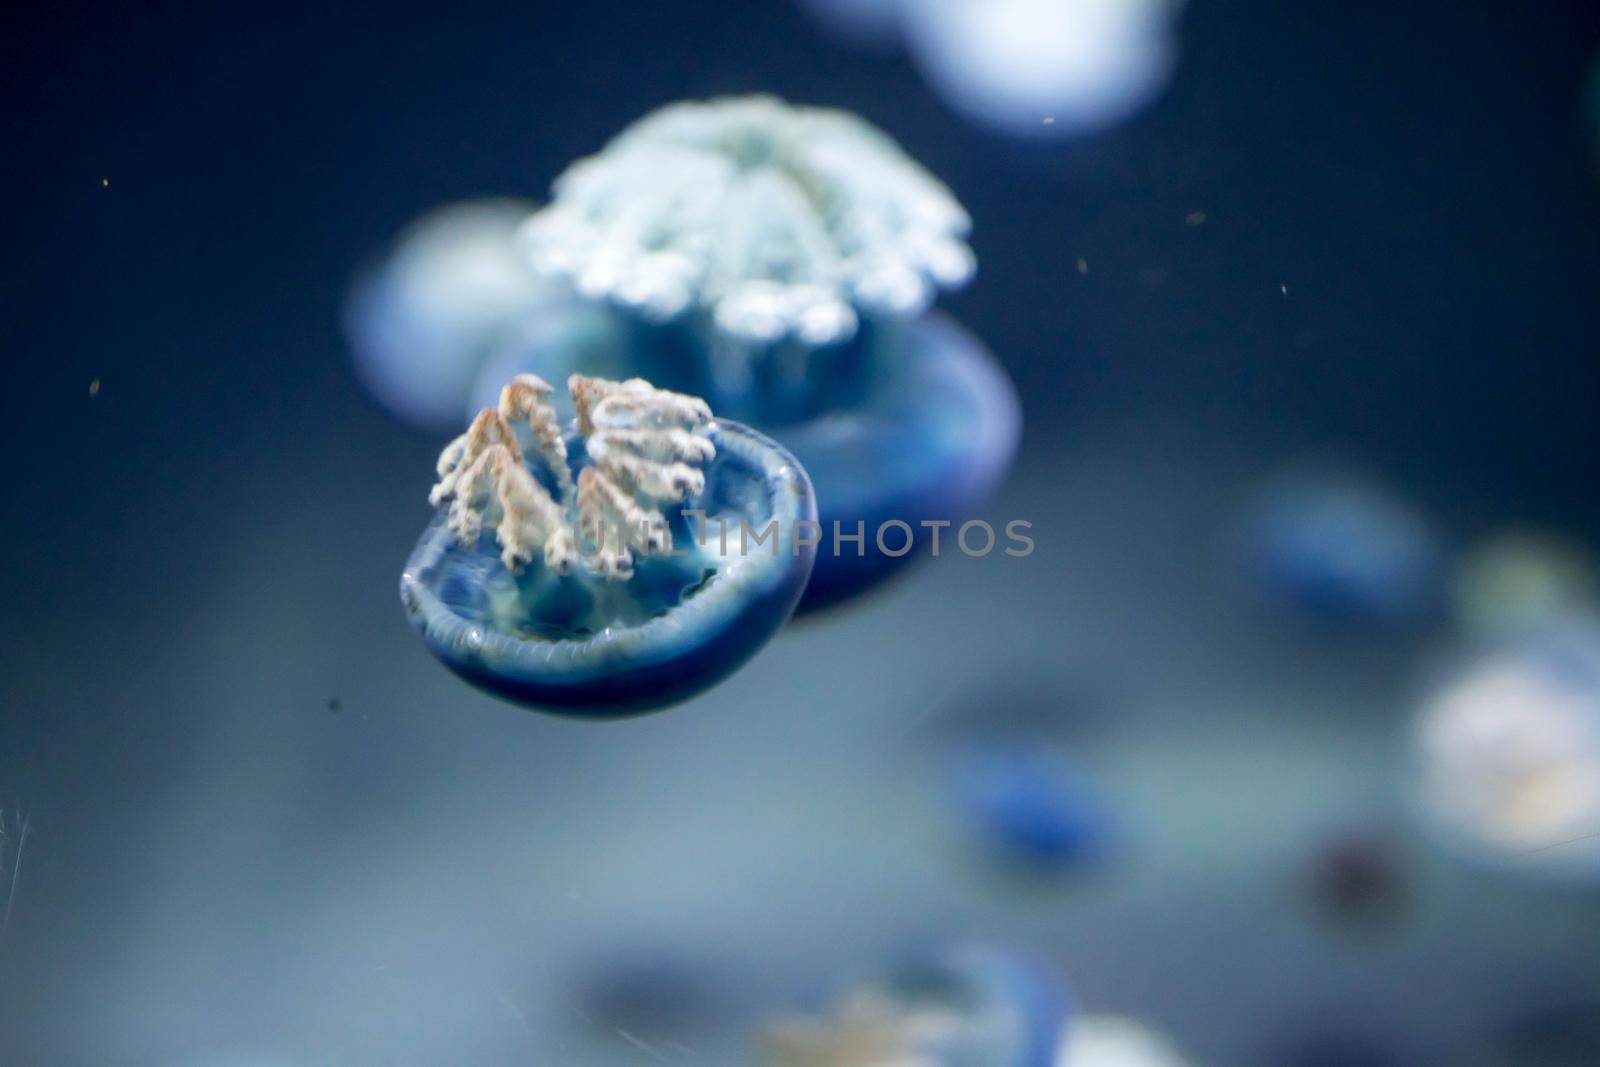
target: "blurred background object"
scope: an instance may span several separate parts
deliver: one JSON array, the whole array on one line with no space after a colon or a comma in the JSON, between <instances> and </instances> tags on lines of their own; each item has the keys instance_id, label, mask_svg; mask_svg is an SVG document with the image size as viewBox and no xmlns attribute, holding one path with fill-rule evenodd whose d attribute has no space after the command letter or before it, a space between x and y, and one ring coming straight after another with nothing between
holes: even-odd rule
<instances>
[{"instance_id":1,"label":"blurred background object","mask_svg":"<svg viewBox=\"0 0 1600 1067\"><path fill-rule=\"evenodd\" d=\"M1426 825L1446 844L1471 856L1515 869L1593 883L1600 878L1600 622L1588 617L1553 621L1503 647L1481 654L1439 682L1424 700L1417 722L1418 800Z\"/></svg>"},{"instance_id":2,"label":"blurred background object","mask_svg":"<svg viewBox=\"0 0 1600 1067\"><path fill-rule=\"evenodd\" d=\"M1133 1019L1101 1015L1084 1015L1075 1020L1064 1039L1054 1067L1188 1067L1189 1063L1157 1032Z\"/></svg>"},{"instance_id":3,"label":"blurred background object","mask_svg":"<svg viewBox=\"0 0 1600 1067\"><path fill-rule=\"evenodd\" d=\"M846 993L830 1018L812 1021L779 1020L769 1028L768 1045L774 1067L1052 1067L1064 1026L1070 1033L1066 995L1057 978L1037 961L993 945L966 942L942 944L899 954L879 974Z\"/></svg>"},{"instance_id":4,"label":"blurred background object","mask_svg":"<svg viewBox=\"0 0 1600 1067\"><path fill-rule=\"evenodd\" d=\"M1497 534L1469 548L1455 570L1451 592L1454 619L1464 633L1478 638L1493 639L1532 630L1563 617L1593 609L1600 590L1600 577L1593 555L1574 539L1546 532L1515 530Z\"/></svg>"},{"instance_id":5,"label":"blurred background object","mask_svg":"<svg viewBox=\"0 0 1600 1067\"><path fill-rule=\"evenodd\" d=\"M513 336L519 322L537 318L543 305L557 304L557 290L533 273L515 246L515 233L534 205L514 199L487 199L444 206L411 223L380 261L369 267L350 295L344 315L346 333L362 380L375 397L395 414L423 429L439 432L457 429L469 412L469 398L482 366Z\"/></svg>"},{"instance_id":6,"label":"blurred background object","mask_svg":"<svg viewBox=\"0 0 1600 1067\"><path fill-rule=\"evenodd\" d=\"M1247 565L1265 598L1321 621L1361 625L1416 622L1435 609L1444 556L1435 530L1414 507L1368 476L1337 468L1320 469L1314 464L1301 464L1270 479L1245 519L1244 546Z\"/></svg>"},{"instance_id":7,"label":"blurred background object","mask_svg":"<svg viewBox=\"0 0 1600 1067\"><path fill-rule=\"evenodd\" d=\"M901 36L930 86L954 108L981 125L1010 136L1034 139L1077 136L1115 125L1148 104L1167 83L1176 62L1176 17L1182 0L800 0L824 22L852 42L882 45Z\"/></svg>"}]
</instances>

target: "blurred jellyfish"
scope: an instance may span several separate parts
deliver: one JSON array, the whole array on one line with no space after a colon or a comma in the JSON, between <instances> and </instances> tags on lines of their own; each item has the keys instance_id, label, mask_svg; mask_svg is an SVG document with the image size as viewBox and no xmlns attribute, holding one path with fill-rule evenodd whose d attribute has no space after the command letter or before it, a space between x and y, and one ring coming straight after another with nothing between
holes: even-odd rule
<instances>
[{"instance_id":1,"label":"blurred jellyfish","mask_svg":"<svg viewBox=\"0 0 1600 1067\"><path fill-rule=\"evenodd\" d=\"M986 945L962 942L908 955L846 996L829 1019L780 1021L769 1029L767 1063L772 1067L1052 1067L1055 1049L1068 1016L1066 997L1058 982L1036 962Z\"/></svg>"},{"instance_id":2,"label":"blurred jellyfish","mask_svg":"<svg viewBox=\"0 0 1600 1067\"><path fill-rule=\"evenodd\" d=\"M559 377L571 371L615 377L638 376L695 396L779 439L804 464L816 487L823 529L841 549L821 552L803 607L818 607L865 589L930 549L933 536L922 523L958 523L988 496L1009 466L1019 431L1019 409L1010 381L981 343L929 308L940 289L965 283L974 273L966 213L947 190L881 133L848 114L757 97L671 105L634 123L596 156L576 162L557 182L553 202L526 221L522 249L540 274L565 281L604 321L590 318L496 363L478 398L486 403L509 370Z\"/></svg>"},{"instance_id":3,"label":"blurred jellyfish","mask_svg":"<svg viewBox=\"0 0 1600 1067\"><path fill-rule=\"evenodd\" d=\"M853 39L886 40L897 15L900 32L926 79L945 100L975 121L1013 136L1058 137L1094 131L1120 122L1150 102L1168 82L1175 64L1175 21L1182 0L807 0L807 6Z\"/></svg>"},{"instance_id":4,"label":"blurred jellyfish","mask_svg":"<svg viewBox=\"0 0 1600 1067\"><path fill-rule=\"evenodd\" d=\"M1592 605L1600 591L1600 581L1593 558L1580 544L1557 535L1515 530L1497 536L1471 549L1456 569L1451 596L1456 620L1467 633L1476 637L1509 636L1532 629Z\"/></svg>"},{"instance_id":5,"label":"blurred jellyfish","mask_svg":"<svg viewBox=\"0 0 1600 1067\"><path fill-rule=\"evenodd\" d=\"M1011 135L1063 136L1115 125L1150 102L1168 81L1175 63L1175 0L907 0L905 29L913 54L928 80L951 104L973 118Z\"/></svg>"},{"instance_id":6,"label":"blurred jellyfish","mask_svg":"<svg viewBox=\"0 0 1600 1067\"><path fill-rule=\"evenodd\" d=\"M1106 1015L1081 1015L1076 1018L1061 1041L1053 1067L1189 1067L1190 1063L1164 1038L1149 1027L1132 1019Z\"/></svg>"},{"instance_id":7,"label":"blurred jellyfish","mask_svg":"<svg viewBox=\"0 0 1600 1067\"><path fill-rule=\"evenodd\" d=\"M634 381L614 382L574 375L569 382L577 419L564 433L558 424L547 383L525 374L505 386L495 407L485 408L441 455L431 499L437 510L401 576L402 603L429 650L470 683L532 708L590 717L610 717L652 710L689 698L719 682L756 652L792 614L810 573L816 547L797 535L800 524L815 523L815 503L805 471L781 446L737 423L714 418L703 401Z\"/></svg>"},{"instance_id":8,"label":"blurred jellyfish","mask_svg":"<svg viewBox=\"0 0 1600 1067\"><path fill-rule=\"evenodd\" d=\"M1034 750L1014 745L986 745L966 754L959 762L959 790L963 807L978 830L1000 852L1032 867L1056 869L1087 864L1103 856L1110 842L1110 819L1103 800L1086 783Z\"/></svg>"},{"instance_id":9,"label":"blurred jellyfish","mask_svg":"<svg viewBox=\"0 0 1600 1067\"><path fill-rule=\"evenodd\" d=\"M1425 828L1444 845L1466 855L1522 871L1591 881L1600 875L1600 622L1587 618L1553 623L1477 657L1427 694L1416 723L1417 803Z\"/></svg>"},{"instance_id":10,"label":"blurred jellyfish","mask_svg":"<svg viewBox=\"0 0 1600 1067\"><path fill-rule=\"evenodd\" d=\"M488 199L451 204L422 217L403 232L383 259L358 278L344 306L344 325L361 380L376 398L398 416L426 430L457 425L484 362L521 321L555 298L555 290L539 279L516 250L514 234L533 208L531 203L507 199Z\"/></svg>"},{"instance_id":11,"label":"blurred jellyfish","mask_svg":"<svg viewBox=\"0 0 1600 1067\"><path fill-rule=\"evenodd\" d=\"M1261 493L1246 518L1245 549L1249 570L1268 598L1322 619L1353 622L1395 622L1417 620L1435 609L1443 553L1433 526L1413 505L1365 477L1338 471L1302 471L1278 479Z\"/></svg>"}]
</instances>

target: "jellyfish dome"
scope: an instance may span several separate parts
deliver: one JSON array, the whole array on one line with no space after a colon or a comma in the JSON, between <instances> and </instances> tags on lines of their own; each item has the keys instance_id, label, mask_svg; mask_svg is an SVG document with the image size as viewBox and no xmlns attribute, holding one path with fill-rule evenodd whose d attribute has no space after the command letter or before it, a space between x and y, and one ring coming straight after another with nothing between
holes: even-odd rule
<instances>
[{"instance_id":1,"label":"jellyfish dome","mask_svg":"<svg viewBox=\"0 0 1600 1067\"><path fill-rule=\"evenodd\" d=\"M1445 847L1469 858L1524 872L1592 883L1600 878L1600 621L1587 617L1558 621L1484 652L1449 675L1428 694L1420 710L1415 728L1417 806L1424 828Z\"/></svg>"},{"instance_id":2,"label":"jellyfish dome","mask_svg":"<svg viewBox=\"0 0 1600 1067\"><path fill-rule=\"evenodd\" d=\"M1176 62L1175 26L1180 0L804 0L803 4L824 24L853 43L879 45L901 38L930 86L953 107L978 124L1015 138L1042 139L1086 134L1117 124L1150 102L1168 83Z\"/></svg>"},{"instance_id":3,"label":"jellyfish dome","mask_svg":"<svg viewBox=\"0 0 1600 1067\"><path fill-rule=\"evenodd\" d=\"M914 537L909 552L875 535L885 523L961 522L991 493L1010 464L1019 431L1019 409L1011 382L978 340L930 307L939 290L965 283L975 270L965 239L970 219L949 191L880 133L851 115L758 97L672 105L646 117L615 138L599 155L577 162L556 182L554 200L524 223L521 247L537 273L568 284L590 310L492 365L495 382L509 372L643 376L668 388L706 397L719 410L779 440L799 458L814 481L828 547L820 553L803 608L818 607L868 588L920 554L932 537Z\"/></svg>"},{"instance_id":4,"label":"jellyfish dome","mask_svg":"<svg viewBox=\"0 0 1600 1067\"><path fill-rule=\"evenodd\" d=\"M1274 478L1246 512L1244 547L1247 569L1266 599L1300 610L1309 616L1333 622L1394 623L1417 620L1435 610L1441 590L1443 553L1435 528L1416 506L1375 480L1347 469L1306 466Z\"/></svg>"},{"instance_id":5,"label":"jellyfish dome","mask_svg":"<svg viewBox=\"0 0 1600 1067\"><path fill-rule=\"evenodd\" d=\"M915 60L932 86L957 109L1005 133L1034 138L1065 136L1114 125L1147 104L1166 84L1175 65L1175 0L968 0L904 0L904 28Z\"/></svg>"},{"instance_id":6,"label":"jellyfish dome","mask_svg":"<svg viewBox=\"0 0 1600 1067\"><path fill-rule=\"evenodd\" d=\"M556 290L537 276L516 250L515 233L534 205L511 199L484 199L448 205L421 218L404 231L387 254L356 281L344 307L344 327L361 380L389 411L424 430L457 426L485 360L516 325L558 295Z\"/></svg>"},{"instance_id":7,"label":"jellyfish dome","mask_svg":"<svg viewBox=\"0 0 1600 1067\"><path fill-rule=\"evenodd\" d=\"M769 1032L770 1067L1050 1067L1068 1015L1067 999L1057 980L1035 961L980 943L954 943L923 950L901 958L847 996L830 1019L781 1022Z\"/></svg>"},{"instance_id":8,"label":"jellyfish dome","mask_svg":"<svg viewBox=\"0 0 1600 1067\"><path fill-rule=\"evenodd\" d=\"M1086 864L1103 857L1110 844L1110 817L1105 802L1088 784L1038 752L1019 744L984 745L964 754L958 766L958 793L969 819L996 851L1041 869L1058 869Z\"/></svg>"},{"instance_id":9,"label":"jellyfish dome","mask_svg":"<svg viewBox=\"0 0 1600 1067\"><path fill-rule=\"evenodd\" d=\"M705 402L633 379L621 382L575 376L568 382L576 419L562 431L545 381L525 374L503 388L495 407L487 408L442 452L430 501L437 509L401 576L402 603L429 650L460 676L489 692L538 710L597 718L636 714L676 703L712 687L750 658L792 614L809 576L816 548L797 528L815 521L815 502L806 472L784 448L744 426L712 416Z\"/></svg>"}]
</instances>

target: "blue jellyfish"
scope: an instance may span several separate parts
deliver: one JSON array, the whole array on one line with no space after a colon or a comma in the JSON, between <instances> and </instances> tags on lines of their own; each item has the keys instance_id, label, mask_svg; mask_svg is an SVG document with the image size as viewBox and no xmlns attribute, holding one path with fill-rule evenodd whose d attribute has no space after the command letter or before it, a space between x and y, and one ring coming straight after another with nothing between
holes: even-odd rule
<instances>
[{"instance_id":1,"label":"blue jellyfish","mask_svg":"<svg viewBox=\"0 0 1600 1067\"><path fill-rule=\"evenodd\" d=\"M845 997L832 1017L819 1020L787 1020L769 1028L769 1063L774 1067L873 1067L880 1064L926 1064L930 1067L1051 1067L1069 1015L1066 995L1057 979L1038 962L988 945L964 942L936 946L906 955Z\"/></svg>"},{"instance_id":2,"label":"blue jellyfish","mask_svg":"<svg viewBox=\"0 0 1600 1067\"><path fill-rule=\"evenodd\" d=\"M939 288L964 284L975 268L964 238L970 220L950 193L881 134L853 116L759 97L673 105L639 120L595 156L575 163L556 183L553 202L525 222L521 248L541 276L564 280L582 301L564 316L550 316L539 334L489 364L477 397L483 403L509 374L642 376L665 388L705 397L719 410L779 439L804 464L816 487L825 541L801 609L816 608L868 588L926 551L945 523L959 524L991 493L1011 463L1020 427L1014 387L994 359L970 333L929 308Z\"/></svg>"},{"instance_id":3,"label":"blue jellyfish","mask_svg":"<svg viewBox=\"0 0 1600 1067\"><path fill-rule=\"evenodd\" d=\"M1182 0L887 0L804 0L818 18L852 41L877 44L901 37L930 86L953 107L977 123L1013 137L1041 139L1088 133L1114 125L1149 103L1166 85L1175 66L1174 22Z\"/></svg>"},{"instance_id":4,"label":"blue jellyfish","mask_svg":"<svg viewBox=\"0 0 1600 1067\"><path fill-rule=\"evenodd\" d=\"M422 429L437 430L457 426L485 361L524 325L541 320L540 311L561 294L535 274L516 248L515 233L535 205L511 199L488 199L447 205L414 222L383 257L357 280L344 306L344 325L359 375L369 392L394 414Z\"/></svg>"},{"instance_id":5,"label":"blue jellyfish","mask_svg":"<svg viewBox=\"0 0 1600 1067\"><path fill-rule=\"evenodd\" d=\"M1246 519L1245 548L1249 569L1266 597L1327 621L1397 623L1424 618L1438 606L1444 553L1433 525L1413 506L1370 479L1341 470L1307 469L1280 476L1261 494Z\"/></svg>"},{"instance_id":6,"label":"blue jellyfish","mask_svg":"<svg viewBox=\"0 0 1600 1067\"><path fill-rule=\"evenodd\" d=\"M1470 656L1429 688L1416 715L1414 805L1427 834L1447 849L1469 859L1520 873L1592 885L1600 881L1600 619L1576 615L1516 636Z\"/></svg>"},{"instance_id":7,"label":"blue jellyfish","mask_svg":"<svg viewBox=\"0 0 1600 1067\"><path fill-rule=\"evenodd\" d=\"M1109 845L1109 815L1100 796L1035 751L1018 745L991 745L967 753L959 763L959 790L964 809L987 839L1009 855L1039 868L1061 868L1090 862L1104 855Z\"/></svg>"},{"instance_id":8,"label":"blue jellyfish","mask_svg":"<svg viewBox=\"0 0 1600 1067\"><path fill-rule=\"evenodd\" d=\"M575 376L568 382L576 418L564 433L551 402L551 387L534 375L521 375L442 452L430 500L438 509L405 567L400 588L404 607L430 651L471 684L532 708L587 717L614 717L657 709L694 696L723 679L750 658L791 615L811 573L816 546L799 532L816 521L815 500L805 471L787 451L758 432L712 415L705 402L634 379L621 382Z\"/></svg>"}]
</instances>

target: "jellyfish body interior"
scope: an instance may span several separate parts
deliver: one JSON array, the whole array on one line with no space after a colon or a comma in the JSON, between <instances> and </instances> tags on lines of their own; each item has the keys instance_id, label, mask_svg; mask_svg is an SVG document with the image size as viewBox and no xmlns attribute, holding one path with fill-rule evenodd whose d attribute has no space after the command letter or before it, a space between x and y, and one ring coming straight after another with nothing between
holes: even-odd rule
<instances>
[{"instance_id":1,"label":"jellyfish body interior","mask_svg":"<svg viewBox=\"0 0 1600 1067\"><path fill-rule=\"evenodd\" d=\"M566 330L548 330L496 364L479 397L510 373L641 375L670 388L707 397L719 411L776 437L804 463L817 488L824 533L864 539L821 554L803 608L817 607L867 588L931 546L923 520L960 522L993 490L1009 464L1019 433L1019 406L1007 376L980 343L948 319L927 312L939 288L964 284L975 268L964 238L970 220L948 191L878 132L848 114L753 98L674 105L635 123L597 156L576 163L557 183L553 202L524 225L523 245L534 266L608 313L576 312ZM903 531L878 542L878 529L895 519L918 534L902 549Z\"/></svg>"},{"instance_id":2,"label":"jellyfish body interior","mask_svg":"<svg viewBox=\"0 0 1600 1067\"><path fill-rule=\"evenodd\" d=\"M541 394L522 404L504 394L498 409L486 409L441 458L435 513L401 579L403 602L430 649L459 674L485 689L532 707L592 716L622 715L666 706L709 688L748 659L790 616L809 575L815 548L796 536L797 523L815 518L815 505L805 471L784 449L740 424L710 417L702 402L637 383L574 378L578 420L563 433ZM529 430L513 429L506 412L527 415Z\"/></svg>"}]
</instances>

